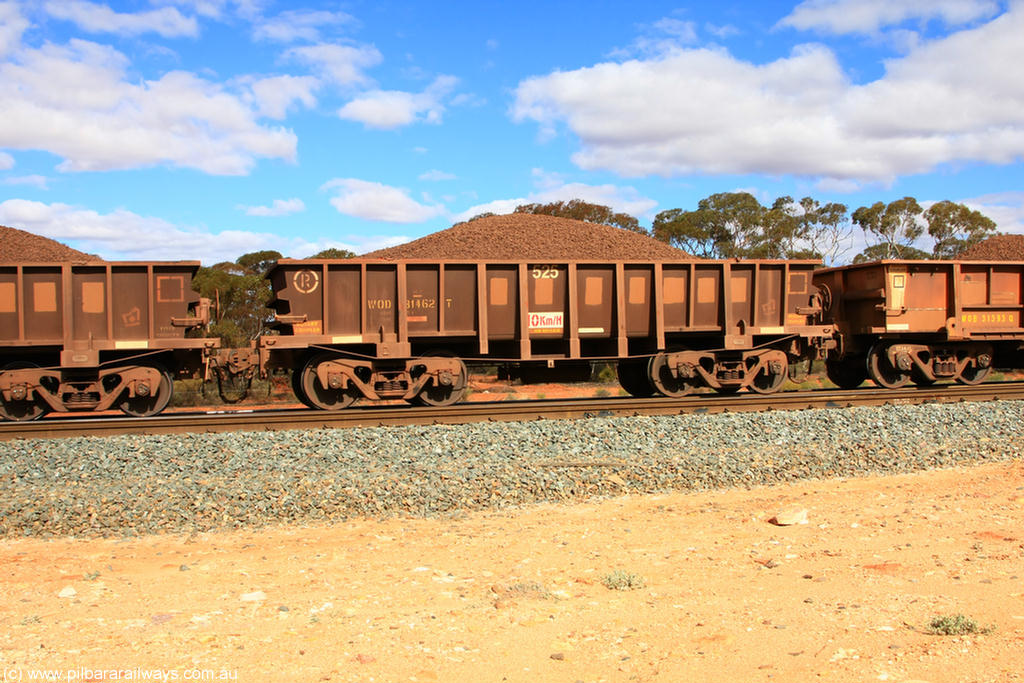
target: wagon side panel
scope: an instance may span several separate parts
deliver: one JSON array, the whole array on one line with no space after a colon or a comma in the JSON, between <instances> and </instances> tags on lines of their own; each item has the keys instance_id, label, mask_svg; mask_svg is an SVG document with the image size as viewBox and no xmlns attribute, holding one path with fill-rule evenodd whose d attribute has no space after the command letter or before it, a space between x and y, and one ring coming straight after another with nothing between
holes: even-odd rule
<instances>
[{"instance_id":1,"label":"wagon side panel","mask_svg":"<svg viewBox=\"0 0 1024 683\"><path fill-rule=\"evenodd\" d=\"M957 266L957 290L959 295L954 313L963 335L974 338L987 338L1024 337L1024 263L1014 262L959 262Z\"/></svg>"}]
</instances>

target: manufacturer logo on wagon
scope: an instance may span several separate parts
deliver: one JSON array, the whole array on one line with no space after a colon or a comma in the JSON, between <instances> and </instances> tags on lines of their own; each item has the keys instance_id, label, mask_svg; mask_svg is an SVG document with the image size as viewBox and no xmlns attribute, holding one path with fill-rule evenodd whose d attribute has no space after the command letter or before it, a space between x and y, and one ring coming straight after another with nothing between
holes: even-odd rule
<instances>
[{"instance_id":1,"label":"manufacturer logo on wagon","mask_svg":"<svg viewBox=\"0 0 1024 683\"><path fill-rule=\"evenodd\" d=\"M317 272L309 269L302 269L293 274L293 284L296 290L304 294L310 294L318 289L320 277Z\"/></svg>"}]
</instances>

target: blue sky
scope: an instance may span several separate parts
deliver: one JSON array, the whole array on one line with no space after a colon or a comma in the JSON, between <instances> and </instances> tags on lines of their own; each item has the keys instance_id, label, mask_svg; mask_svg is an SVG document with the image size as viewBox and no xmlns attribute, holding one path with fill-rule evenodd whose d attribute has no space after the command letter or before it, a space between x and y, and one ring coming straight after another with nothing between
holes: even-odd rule
<instances>
[{"instance_id":1,"label":"blue sky","mask_svg":"<svg viewBox=\"0 0 1024 683\"><path fill-rule=\"evenodd\" d=\"M748 190L767 205L784 194L858 206L912 195L924 204L949 198L982 210L1006 232L1024 232L1024 2L991 0L807 0L803 2L462 2L365 1L297 3L268 0L143 0L107 3L78 0L0 0L0 224L36 232L110 259L198 259L208 264L264 248L301 258L332 245L360 253L413 239L486 211L509 212L519 203L581 198L634 214L644 226L662 209L694 209L700 199L716 192ZM864 237L855 233L846 258L858 252Z\"/></svg>"}]
</instances>

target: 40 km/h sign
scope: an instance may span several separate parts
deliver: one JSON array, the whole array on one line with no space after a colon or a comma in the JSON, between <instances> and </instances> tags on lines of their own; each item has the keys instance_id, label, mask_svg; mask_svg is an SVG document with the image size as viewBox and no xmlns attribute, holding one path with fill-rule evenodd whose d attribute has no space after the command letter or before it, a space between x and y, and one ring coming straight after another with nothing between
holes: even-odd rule
<instances>
[{"instance_id":1,"label":"40 km/h sign","mask_svg":"<svg viewBox=\"0 0 1024 683\"><path fill-rule=\"evenodd\" d=\"M564 324L564 312L530 312L528 315L528 323L530 331L558 333L562 331Z\"/></svg>"}]
</instances>

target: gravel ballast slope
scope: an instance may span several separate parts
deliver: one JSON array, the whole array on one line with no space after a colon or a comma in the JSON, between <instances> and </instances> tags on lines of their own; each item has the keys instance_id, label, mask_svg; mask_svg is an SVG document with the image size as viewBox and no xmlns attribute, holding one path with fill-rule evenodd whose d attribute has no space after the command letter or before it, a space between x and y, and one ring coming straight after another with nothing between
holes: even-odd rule
<instances>
[{"instance_id":1,"label":"gravel ballast slope","mask_svg":"<svg viewBox=\"0 0 1024 683\"><path fill-rule=\"evenodd\" d=\"M0 443L0 536L125 535L338 520L359 516L430 515L622 494L758 485L809 478L907 471L1021 457L1024 442L1024 402L958 404L667 417L646 417L364 429L40 440Z\"/></svg>"}]
</instances>

